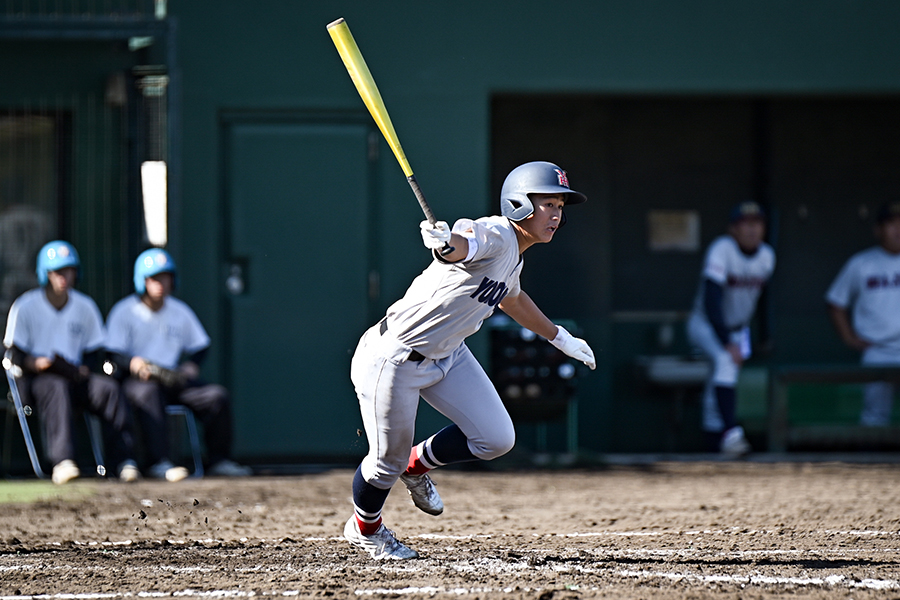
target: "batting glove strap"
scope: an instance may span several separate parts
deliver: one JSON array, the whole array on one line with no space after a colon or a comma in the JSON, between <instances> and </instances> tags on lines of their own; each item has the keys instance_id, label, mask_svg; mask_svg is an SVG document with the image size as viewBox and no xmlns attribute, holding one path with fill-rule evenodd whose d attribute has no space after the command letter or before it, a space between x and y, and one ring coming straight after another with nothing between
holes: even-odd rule
<instances>
[{"instance_id":1,"label":"batting glove strap","mask_svg":"<svg viewBox=\"0 0 900 600\"><path fill-rule=\"evenodd\" d=\"M582 362L593 370L597 367L593 351L584 340L573 336L562 326L558 326L558 332L555 338L548 341L565 354Z\"/></svg>"},{"instance_id":2,"label":"batting glove strap","mask_svg":"<svg viewBox=\"0 0 900 600\"><path fill-rule=\"evenodd\" d=\"M420 229L424 245L428 248L433 250L442 248L451 240L451 231L449 225L443 221L439 221L432 225L429 221L425 220L420 223Z\"/></svg>"}]
</instances>

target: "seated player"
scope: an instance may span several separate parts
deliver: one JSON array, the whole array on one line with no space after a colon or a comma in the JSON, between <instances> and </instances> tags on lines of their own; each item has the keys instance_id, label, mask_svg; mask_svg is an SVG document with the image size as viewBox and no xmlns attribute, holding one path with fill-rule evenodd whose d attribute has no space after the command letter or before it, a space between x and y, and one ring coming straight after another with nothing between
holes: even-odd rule
<instances>
[{"instance_id":1,"label":"seated player","mask_svg":"<svg viewBox=\"0 0 900 600\"><path fill-rule=\"evenodd\" d=\"M52 482L61 485L81 475L76 462L73 434L73 418L78 411L87 410L101 418L107 459L123 482L133 482L140 476L134 457L134 439L128 406L115 379L96 372L105 337L101 313L93 299L73 288L81 269L80 259L74 247L68 242L57 240L42 246L37 258L37 276L40 287L27 291L14 301L9 313L4 343L11 361L22 368L24 374L16 380L23 402L34 401L43 427L48 456L53 465Z\"/></svg>"},{"instance_id":2,"label":"seated player","mask_svg":"<svg viewBox=\"0 0 900 600\"><path fill-rule=\"evenodd\" d=\"M165 250L153 248L141 253L134 265L134 285L136 293L124 298L114 305L107 318L108 339L107 347L122 378L122 388L135 413L142 432L149 476L174 482L186 478L188 470L172 463L169 453L165 411L166 404L181 404L190 408L203 424L209 465L207 474L233 477L251 475L250 469L231 460L232 438L232 415L229 395L222 385L206 383L199 379L200 366L210 344L210 339L195 313L186 303L170 295L175 286L177 274L175 263Z\"/></svg>"}]
</instances>

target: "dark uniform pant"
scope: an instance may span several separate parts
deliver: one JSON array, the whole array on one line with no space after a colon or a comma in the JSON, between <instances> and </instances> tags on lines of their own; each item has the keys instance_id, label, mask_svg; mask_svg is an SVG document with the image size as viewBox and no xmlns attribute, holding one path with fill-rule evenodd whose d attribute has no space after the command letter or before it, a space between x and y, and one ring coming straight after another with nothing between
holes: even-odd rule
<instances>
[{"instance_id":1,"label":"dark uniform pant","mask_svg":"<svg viewBox=\"0 0 900 600\"><path fill-rule=\"evenodd\" d=\"M179 404L187 406L202 423L209 465L214 465L220 460L230 458L232 442L232 419L230 399L227 391L223 386L215 384L192 385L180 390L169 390L156 381L144 381L129 376L123 383L124 393L137 418L142 434L147 465L151 466L169 457L169 451L165 410L166 404Z\"/></svg>"},{"instance_id":2,"label":"dark uniform pant","mask_svg":"<svg viewBox=\"0 0 900 600\"><path fill-rule=\"evenodd\" d=\"M107 467L118 468L122 462L134 459L134 433L128 405L121 393L118 382L110 377L93 373L86 379L75 382L57 374L42 373L37 375L19 378L17 382L23 402L35 404L42 426L44 443L49 460L55 465L64 460L75 460L74 427L74 417L82 411L87 410L101 419Z\"/></svg>"}]
</instances>

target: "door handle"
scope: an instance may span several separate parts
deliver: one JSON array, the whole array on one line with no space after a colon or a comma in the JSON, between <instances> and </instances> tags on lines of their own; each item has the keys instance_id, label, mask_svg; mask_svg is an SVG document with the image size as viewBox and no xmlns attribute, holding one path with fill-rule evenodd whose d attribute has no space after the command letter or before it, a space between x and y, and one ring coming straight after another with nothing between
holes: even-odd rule
<instances>
[{"instance_id":1,"label":"door handle","mask_svg":"<svg viewBox=\"0 0 900 600\"><path fill-rule=\"evenodd\" d=\"M245 279L244 266L238 263L232 263L229 268L229 274L225 281L225 287L229 294L235 296L243 294L246 288Z\"/></svg>"}]
</instances>

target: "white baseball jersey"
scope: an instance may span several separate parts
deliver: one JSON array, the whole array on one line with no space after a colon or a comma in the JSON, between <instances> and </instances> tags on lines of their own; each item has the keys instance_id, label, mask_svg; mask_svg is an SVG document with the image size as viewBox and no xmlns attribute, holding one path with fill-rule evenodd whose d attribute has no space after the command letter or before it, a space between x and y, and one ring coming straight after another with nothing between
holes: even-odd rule
<instances>
[{"instance_id":1,"label":"white baseball jersey","mask_svg":"<svg viewBox=\"0 0 900 600\"><path fill-rule=\"evenodd\" d=\"M14 345L30 355L48 357L60 356L75 366L82 364L82 354L100 349L106 340L101 313L93 299L77 290L69 289L68 300L61 310L57 310L48 300L44 288L36 288L26 292L14 301L9 313L4 341L4 345L8 348Z\"/></svg>"},{"instance_id":2,"label":"white baseball jersey","mask_svg":"<svg viewBox=\"0 0 900 600\"><path fill-rule=\"evenodd\" d=\"M834 280L826 294L826 302L846 309L852 306L852 319L854 328L860 337L879 346L900 350L900 255L891 254L879 246L858 253L851 257Z\"/></svg>"},{"instance_id":3,"label":"white baseball jersey","mask_svg":"<svg viewBox=\"0 0 900 600\"><path fill-rule=\"evenodd\" d=\"M167 297L161 309L153 312L135 293L117 302L110 311L107 321L107 350L131 357L139 356L164 368L173 369L178 366L182 353L193 354L209 346L210 338L192 309L184 302L171 296Z\"/></svg>"},{"instance_id":4,"label":"white baseball jersey","mask_svg":"<svg viewBox=\"0 0 900 600\"><path fill-rule=\"evenodd\" d=\"M492 216L476 220L462 219L454 224L453 232L466 237L470 244L470 256L462 262L446 264L435 259L412 283L404 296L389 307L386 318L389 331L401 342L429 358L438 359L449 356L466 338L479 330L483 321L491 315L498 304L507 296L517 296L520 291L519 277L523 265L514 227L506 217Z\"/></svg>"},{"instance_id":5,"label":"white baseball jersey","mask_svg":"<svg viewBox=\"0 0 900 600\"><path fill-rule=\"evenodd\" d=\"M723 235L714 240L707 251L700 283L693 310L697 314L705 316L704 297L704 279L709 279L723 286L723 317L726 327L733 330L746 326L752 319L759 296L765 283L770 279L775 267L775 253L770 245L763 243L752 256L744 255L733 236Z\"/></svg>"}]
</instances>

